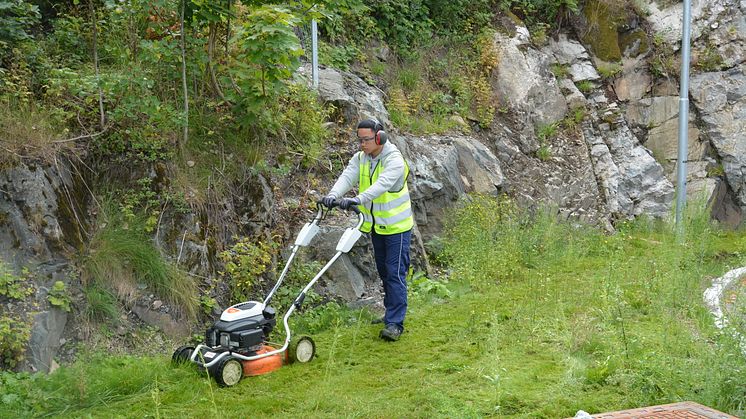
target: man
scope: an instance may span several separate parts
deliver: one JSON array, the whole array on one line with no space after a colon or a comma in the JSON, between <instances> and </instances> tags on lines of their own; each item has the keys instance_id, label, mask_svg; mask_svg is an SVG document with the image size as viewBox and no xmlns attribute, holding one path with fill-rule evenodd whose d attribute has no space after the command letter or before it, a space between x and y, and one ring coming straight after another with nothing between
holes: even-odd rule
<instances>
[{"instance_id":1,"label":"man","mask_svg":"<svg viewBox=\"0 0 746 419\"><path fill-rule=\"evenodd\" d=\"M383 283L385 314L382 320L385 326L378 336L387 341L397 341L404 330L404 322L407 306L407 293L406 276L408 272L410 261L409 253L411 230L414 224L411 205L406 181L409 173L409 169L400 152L394 144L388 142L382 124L376 120L368 119L360 122L357 127L357 136L362 149L353 156L327 196L323 200L324 205L330 207L335 200L341 197L357 184L359 188L359 194L353 198L343 198L339 203L340 208L345 209L357 204L365 217L361 230L371 235L377 271Z\"/></svg>"}]
</instances>

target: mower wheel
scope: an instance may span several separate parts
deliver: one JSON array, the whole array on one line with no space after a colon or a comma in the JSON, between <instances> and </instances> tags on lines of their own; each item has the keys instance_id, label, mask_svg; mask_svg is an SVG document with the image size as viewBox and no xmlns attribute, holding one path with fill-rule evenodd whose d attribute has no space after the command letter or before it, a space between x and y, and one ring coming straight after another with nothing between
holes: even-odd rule
<instances>
[{"instance_id":1,"label":"mower wheel","mask_svg":"<svg viewBox=\"0 0 746 419\"><path fill-rule=\"evenodd\" d=\"M176 349L172 356L172 364L181 364L185 363L189 361L192 353L194 350L193 346L186 345L180 347Z\"/></svg>"},{"instance_id":2,"label":"mower wheel","mask_svg":"<svg viewBox=\"0 0 746 419\"><path fill-rule=\"evenodd\" d=\"M289 348L289 357L292 362L306 363L311 361L315 355L315 342L308 336L303 336L292 342Z\"/></svg>"},{"instance_id":3,"label":"mower wheel","mask_svg":"<svg viewBox=\"0 0 746 419\"><path fill-rule=\"evenodd\" d=\"M214 378L220 386L229 387L238 383L241 379L243 375L243 366L239 360L230 356L228 356L220 360L215 371Z\"/></svg>"}]
</instances>

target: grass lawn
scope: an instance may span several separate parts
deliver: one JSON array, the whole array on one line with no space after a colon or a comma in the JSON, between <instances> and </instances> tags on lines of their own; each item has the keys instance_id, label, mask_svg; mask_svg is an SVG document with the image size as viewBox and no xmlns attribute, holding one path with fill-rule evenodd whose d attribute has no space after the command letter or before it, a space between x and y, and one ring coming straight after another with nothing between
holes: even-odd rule
<instances>
[{"instance_id":1,"label":"grass lawn","mask_svg":"<svg viewBox=\"0 0 746 419\"><path fill-rule=\"evenodd\" d=\"M377 339L379 326L369 325L370 315L361 311L315 335L318 356L311 363L290 365L266 376L246 378L233 388L222 388L190 366L172 367L168 361L173 348L163 348L163 356L146 358L93 356L48 376L2 375L0 417L236 417L571 417L580 409L593 413L689 400L742 416L746 407L746 362L731 334L717 330L700 297L709 280L745 263L746 238L740 233L722 233L697 218L690 219L686 238L678 242L667 225L642 222L623 227L612 237L589 229L539 220L529 224L507 216L497 223L479 217L480 211L504 211L478 200L456 212L438 259L449 271L448 293L443 292L442 279L421 279L412 285L406 332L396 344ZM441 298L427 291L440 289Z\"/></svg>"}]
</instances>

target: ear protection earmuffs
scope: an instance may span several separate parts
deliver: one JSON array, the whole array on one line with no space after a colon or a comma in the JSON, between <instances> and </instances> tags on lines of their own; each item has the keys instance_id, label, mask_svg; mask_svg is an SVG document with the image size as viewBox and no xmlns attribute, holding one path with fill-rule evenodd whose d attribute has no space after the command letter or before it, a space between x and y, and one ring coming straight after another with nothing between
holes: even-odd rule
<instances>
[{"instance_id":1,"label":"ear protection earmuffs","mask_svg":"<svg viewBox=\"0 0 746 419\"><path fill-rule=\"evenodd\" d=\"M386 143L388 139L387 138L387 133L383 130L384 128L382 124L377 120L374 119L375 126L374 131L375 137L375 141L377 145L382 145Z\"/></svg>"}]
</instances>

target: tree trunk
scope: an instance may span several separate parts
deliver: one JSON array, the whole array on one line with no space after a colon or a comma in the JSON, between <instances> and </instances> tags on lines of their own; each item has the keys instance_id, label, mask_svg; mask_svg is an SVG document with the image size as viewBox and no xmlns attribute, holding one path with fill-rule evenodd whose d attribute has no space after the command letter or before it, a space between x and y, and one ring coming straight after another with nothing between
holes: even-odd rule
<instances>
[{"instance_id":1,"label":"tree trunk","mask_svg":"<svg viewBox=\"0 0 746 419\"><path fill-rule=\"evenodd\" d=\"M215 92L224 102L228 102L222 91L217 79L213 63L213 58L214 52L217 36L217 23L211 22L209 26L208 43L208 61L207 65L210 76L212 87Z\"/></svg>"},{"instance_id":2,"label":"tree trunk","mask_svg":"<svg viewBox=\"0 0 746 419\"><path fill-rule=\"evenodd\" d=\"M188 143L189 108L186 65L185 31L184 20L186 4L186 0L182 0L182 5L180 17L181 50L182 66L182 81L184 105L184 122L182 143L179 145L181 150Z\"/></svg>"},{"instance_id":3,"label":"tree trunk","mask_svg":"<svg viewBox=\"0 0 746 419\"><path fill-rule=\"evenodd\" d=\"M100 127L103 131L105 124L105 113L103 101L103 94L100 82L100 78L97 49L97 39L98 35L97 26L97 18L92 0L88 1L91 18L93 33L92 41L94 65L97 88L98 88L98 97L100 116Z\"/></svg>"}]
</instances>

